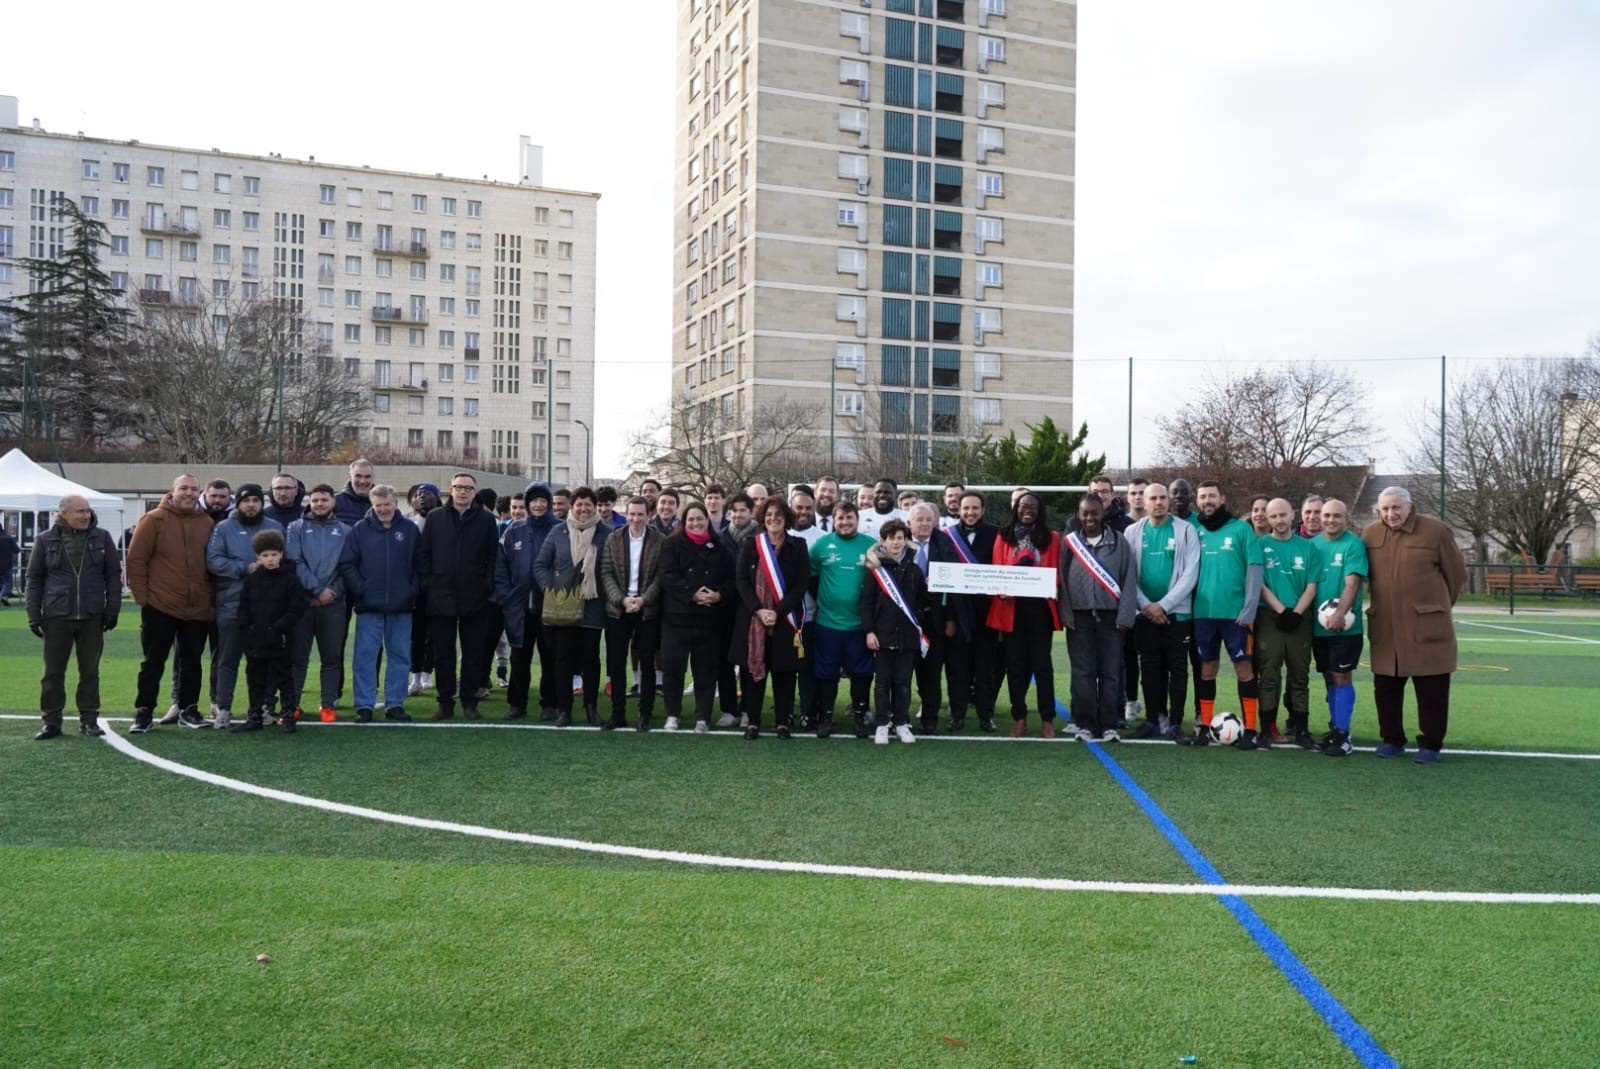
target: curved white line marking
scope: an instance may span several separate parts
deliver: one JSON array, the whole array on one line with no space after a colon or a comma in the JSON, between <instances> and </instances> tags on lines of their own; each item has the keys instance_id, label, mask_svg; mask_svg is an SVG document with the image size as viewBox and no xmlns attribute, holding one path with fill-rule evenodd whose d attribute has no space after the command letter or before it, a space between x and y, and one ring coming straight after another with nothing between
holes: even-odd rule
<instances>
[{"instance_id":1,"label":"curved white line marking","mask_svg":"<svg viewBox=\"0 0 1600 1069\"><path fill-rule=\"evenodd\" d=\"M989 887L1175 895L1339 899L1498 904L1563 904L1600 905L1600 894L1525 893L1398 890L1216 884L1173 884L944 873L734 857L636 847L533 834L417 817L335 802L257 785L187 766L147 752L111 730L103 739L119 752L164 771L234 791L296 805L393 824L523 844L607 855L719 868Z\"/></svg>"}]
</instances>

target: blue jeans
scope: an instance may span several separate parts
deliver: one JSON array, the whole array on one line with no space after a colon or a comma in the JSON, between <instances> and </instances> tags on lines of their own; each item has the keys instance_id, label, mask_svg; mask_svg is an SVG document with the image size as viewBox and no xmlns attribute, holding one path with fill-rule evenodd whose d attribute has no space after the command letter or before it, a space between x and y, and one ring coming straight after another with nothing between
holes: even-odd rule
<instances>
[{"instance_id":1,"label":"blue jeans","mask_svg":"<svg viewBox=\"0 0 1600 1069\"><path fill-rule=\"evenodd\" d=\"M352 668L354 703L357 709L379 709L375 700L377 666L380 644L385 656L384 699L382 708L403 706L406 699L411 662L412 612L395 613L357 613Z\"/></svg>"}]
</instances>

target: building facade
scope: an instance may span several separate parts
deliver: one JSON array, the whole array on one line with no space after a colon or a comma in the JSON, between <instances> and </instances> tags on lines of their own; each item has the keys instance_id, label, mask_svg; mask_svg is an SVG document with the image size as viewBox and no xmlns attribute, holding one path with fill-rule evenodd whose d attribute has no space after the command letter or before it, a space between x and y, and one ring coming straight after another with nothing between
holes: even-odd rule
<instances>
[{"instance_id":1,"label":"building facade","mask_svg":"<svg viewBox=\"0 0 1600 1069\"><path fill-rule=\"evenodd\" d=\"M29 279L15 259L56 255L71 239L49 206L64 195L106 225L109 244L102 265L142 314L218 314L260 298L285 301L307 321L316 357L333 360L371 396L371 413L364 424L334 429L338 441L355 441L359 450L428 459L451 457L563 482L583 475L585 447L581 424L593 427L597 194L541 187L540 150L523 140L521 178L513 183L423 175L368 167L106 140L18 126L16 98L0 97L0 298L27 291Z\"/></svg>"},{"instance_id":2,"label":"building facade","mask_svg":"<svg viewBox=\"0 0 1600 1069\"><path fill-rule=\"evenodd\" d=\"M789 419L800 401L815 415L820 459L833 443L835 464L880 460L887 469L914 470L939 445L1024 427L1046 415L1071 426L1073 313L1076 5L1072 0L679 0L675 249L674 392L695 420L714 420L727 437L744 433L782 401Z\"/></svg>"}]
</instances>

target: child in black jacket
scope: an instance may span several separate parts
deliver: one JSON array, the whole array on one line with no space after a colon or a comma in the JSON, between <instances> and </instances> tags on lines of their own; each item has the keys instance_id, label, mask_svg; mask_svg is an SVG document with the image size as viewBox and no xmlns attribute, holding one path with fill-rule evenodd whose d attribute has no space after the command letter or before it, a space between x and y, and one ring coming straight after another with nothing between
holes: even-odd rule
<instances>
[{"instance_id":1,"label":"child in black jacket","mask_svg":"<svg viewBox=\"0 0 1600 1069\"><path fill-rule=\"evenodd\" d=\"M247 719L229 729L234 733L261 731L272 712L275 699L280 702L282 728L286 733L295 731L294 711L298 696L293 694L288 634L309 605L309 597L291 567L284 567L284 536L279 530L263 530L255 535L251 544L257 561L243 583L239 613L247 664L246 672L250 706Z\"/></svg>"},{"instance_id":2,"label":"child in black jacket","mask_svg":"<svg viewBox=\"0 0 1600 1069\"><path fill-rule=\"evenodd\" d=\"M921 643L931 620L932 608L925 581L913 558L906 553L910 528L901 520L890 520L879 529L880 544L867 552L866 565L871 570L861 589L860 608L868 649L875 651L875 697L876 721L875 744L888 744L891 727L903 744L916 741L909 725L911 685L917 657L922 655ZM891 587L900 594L906 609L896 603L884 586Z\"/></svg>"}]
</instances>

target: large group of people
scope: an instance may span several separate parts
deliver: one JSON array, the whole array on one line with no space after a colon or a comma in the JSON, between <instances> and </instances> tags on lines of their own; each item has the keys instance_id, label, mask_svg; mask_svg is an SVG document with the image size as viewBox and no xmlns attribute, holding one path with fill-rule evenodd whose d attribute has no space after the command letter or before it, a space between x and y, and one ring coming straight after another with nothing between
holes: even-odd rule
<instances>
[{"instance_id":1,"label":"large group of people","mask_svg":"<svg viewBox=\"0 0 1600 1069\"><path fill-rule=\"evenodd\" d=\"M315 647L317 717L333 722L344 691L346 637L355 618L351 679L355 721L409 721L405 700L433 690L433 720L476 719L496 683L504 687L505 717L648 731L669 730L737 729L754 741L768 724L779 740L801 731L831 736L846 685L847 730L880 743L964 730L974 709L979 732L994 732L1003 684L1013 736L1057 737L1054 636L1064 630L1070 674L1067 726L1081 742L1116 742L1124 735L1252 750L1290 744L1337 757L1349 754L1358 664L1369 655L1383 757L1405 754L1404 687L1410 679L1418 702L1417 761L1435 763L1444 745L1456 642L1450 613L1466 569L1447 526L1417 514L1405 488L1383 490L1379 519L1357 534L1342 501L1257 497L1237 516L1217 481L1133 482L1123 496L1098 477L1058 531L1042 494L1018 487L1000 524L987 522L983 495L951 483L935 503L882 478L847 496L833 476L774 495L762 483L686 494L648 478L625 500L612 487L553 488L539 482L508 498L480 488L470 472L398 493L359 459L340 491L280 473L264 488L182 475L135 527L126 549L126 579L140 612L141 658L131 733L168 723L242 733L296 725ZM99 735L98 659L121 608L120 553L82 498L66 498L29 564L26 598L30 627L44 639L43 739L61 734L67 666L76 653L80 731ZM1000 566L1032 583L1029 594L982 592L998 574L968 565ZM1311 668L1324 682L1327 731L1312 734ZM1231 665L1239 712L1218 709L1222 659ZM159 690L171 662L172 703L158 722ZM965 578L958 594L931 574L937 564ZM202 656L209 645L208 712L201 713ZM241 662L248 692L242 717L233 716Z\"/></svg>"}]
</instances>

